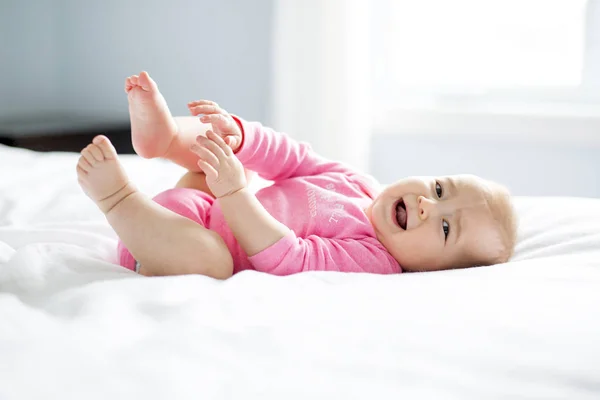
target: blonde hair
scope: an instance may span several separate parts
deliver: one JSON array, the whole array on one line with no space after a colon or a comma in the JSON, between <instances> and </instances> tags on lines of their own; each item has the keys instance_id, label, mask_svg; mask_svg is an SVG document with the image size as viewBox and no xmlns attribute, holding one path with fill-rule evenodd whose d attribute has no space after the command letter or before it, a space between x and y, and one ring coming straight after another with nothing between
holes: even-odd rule
<instances>
[{"instance_id":1,"label":"blonde hair","mask_svg":"<svg viewBox=\"0 0 600 400\"><path fill-rule=\"evenodd\" d=\"M500 251L489 259L484 261L488 265L499 263L505 263L513 256L517 240L518 226L518 220L516 211L511 200L511 196L509 190L505 187L497 183L489 181L484 181L487 188L484 193L484 197L487 203L492 218L496 223L499 229L499 237L501 244Z\"/></svg>"}]
</instances>

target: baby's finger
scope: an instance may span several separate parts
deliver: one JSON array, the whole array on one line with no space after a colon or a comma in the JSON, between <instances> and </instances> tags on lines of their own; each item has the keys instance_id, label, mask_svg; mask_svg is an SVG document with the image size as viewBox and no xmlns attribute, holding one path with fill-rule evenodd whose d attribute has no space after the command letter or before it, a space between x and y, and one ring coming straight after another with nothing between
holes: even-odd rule
<instances>
[{"instance_id":1,"label":"baby's finger","mask_svg":"<svg viewBox=\"0 0 600 400\"><path fill-rule=\"evenodd\" d=\"M215 105L198 105L200 106L189 107L191 114L195 116L202 114L218 114L223 113L223 110L219 107Z\"/></svg>"},{"instance_id":2,"label":"baby's finger","mask_svg":"<svg viewBox=\"0 0 600 400\"><path fill-rule=\"evenodd\" d=\"M233 153L230 146L224 141L224 139L210 130L209 129L206 133L208 139L212 140L212 141L218 145L225 155L230 156L233 154Z\"/></svg>"},{"instance_id":3,"label":"baby's finger","mask_svg":"<svg viewBox=\"0 0 600 400\"><path fill-rule=\"evenodd\" d=\"M210 165L216 169L218 169L220 164L218 157L209 149L206 148L206 147L195 144L192 144L191 150L203 160L210 164Z\"/></svg>"},{"instance_id":4,"label":"baby's finger","mask_svg":"<svg viewBox=\"0 0 600 400\"><path fill-rule=\"evenodd\" d=\"M201 99L202 100L199 100L188 102L188 107L192 107L200 105L210 105L217 106L219 105L215 102L214 101Z\"/></svg>"},{"instance_id":5,"label":"baby's finger","mask_svg":"<svg viewBox=\"0 0 600 400\"><path fill-rule=\"evenodd\" d=\"M226 154L223 150L215 141L215 137L221 140L223 140L211 130L207 130L206 135L208 137L198 136L196 141L203 146L207 147L214 155L220 159L226 158Z\"/></svg>"},{"instance_id":6,"label":"baby's finger","mask_svg":"<svg viewBox=\"0 0 600 400\"><path fill-rule=\"evenodd\" d=\"M209 123L221 129L223 129L227 127L227 119L223 114L217 113L219 114L212 114L204 115L200 117L200 121L204 123Z\"/></svg>"},{"instance_id":7,"label":"baby's finger","mask_svg":"<svg viewBox=\"0 0 600 400\"><path fill-rule=\"evenodd\" d=\"M219 177L217 172L210 164L205 161L201 159L197 160L197 164L202 170L205 174L207 178L211 180L215 180Z\"/></svg>"}]
</instances>

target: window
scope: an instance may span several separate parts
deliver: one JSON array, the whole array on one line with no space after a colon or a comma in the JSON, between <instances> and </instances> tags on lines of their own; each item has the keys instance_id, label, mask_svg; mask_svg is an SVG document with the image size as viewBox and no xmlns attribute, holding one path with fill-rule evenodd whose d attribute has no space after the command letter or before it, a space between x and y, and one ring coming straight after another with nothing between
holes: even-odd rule
<instances>
[{"instance_id":1,"label":"window","mask_svg":"<svg viewBox=\"0 0 600 400\"><path fill-rule=\"evenodd\" d=\"M381 0L374 11L375 54L374 79L376 97L388 104L428 102L438 103L447 100L480 103L488 101L508 103L526 102L596 102L598 89L590 90L585 74L594 60L590 56L593 34L589 22L593 0Z\"/></svg>"}]
</instances>

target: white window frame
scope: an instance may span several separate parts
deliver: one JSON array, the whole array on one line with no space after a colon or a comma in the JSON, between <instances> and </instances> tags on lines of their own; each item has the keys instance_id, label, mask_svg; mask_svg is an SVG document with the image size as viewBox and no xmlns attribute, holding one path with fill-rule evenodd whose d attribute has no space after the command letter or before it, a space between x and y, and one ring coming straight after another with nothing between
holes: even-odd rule
<instances>
[{"instance_id":1,"label":"white window frame","mask_svg":"<svg viewBox=\"0 0 600 400\"><path fill-rule=\"evenodd\" d=\"M550 141L600 145L600 0L588 0L586 12L586 40L582 86L575 88L533 88L517 90L486 89L481 91L436 93L419 98L397 99L389 92L395 88L387 86L382 76L386 75L385 62L381 62L381 56L385 54L387 45L381 40L383 26L379 22L384 18L381 13L385 13L386 3L395 0L372 0L372 53L373 67L372 76L374 105L379 112L375 115L374 126L375 133L399 134L456 133L481 136L487 134L507 135L511 140L528 140L537 138Z\"/></svg>"}]
</instances>

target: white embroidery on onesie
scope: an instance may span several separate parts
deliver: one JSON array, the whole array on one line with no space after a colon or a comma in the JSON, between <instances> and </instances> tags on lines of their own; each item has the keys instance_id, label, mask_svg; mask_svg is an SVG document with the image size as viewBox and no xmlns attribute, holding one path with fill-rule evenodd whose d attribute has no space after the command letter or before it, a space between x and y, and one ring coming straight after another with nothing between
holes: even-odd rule
<instances>
[{"instance_id":1,"label":"white embroidery on onesie","mask_svg":"<svg viewBox=\"0 0 600 400\"><path fill-rule=\"evenodd\" d=\"M306 188L306 192L308 200L309 213L311 218L314 218L317 214L317 197L314 189L310 188ZM340 203L334 204L334 209L333 213L329 216L328 222L333 223L331 222L338 223L344 209L344 205ZM333 195L331 192L336 193L335 186L333 183L330 183L325 186L325 189L329 190L330 192L324 192L321 196L319 200L327 202L331 201Z\"/></svg>"}]
</instances>

